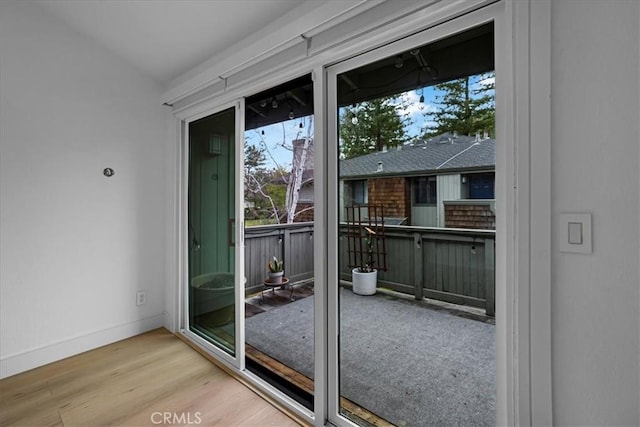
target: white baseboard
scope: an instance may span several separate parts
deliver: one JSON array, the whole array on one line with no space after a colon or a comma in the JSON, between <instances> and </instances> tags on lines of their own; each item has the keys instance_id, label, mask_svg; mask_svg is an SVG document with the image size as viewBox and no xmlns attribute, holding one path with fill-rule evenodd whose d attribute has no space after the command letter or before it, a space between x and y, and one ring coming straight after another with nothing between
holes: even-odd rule
<instances>
[{"instance_id":1,"label":"white baseboard","mask_svg":"<svg viewBox=\"0 0 640 427\"><path fill-rule=\"evenodd\" d=\"M155 329L162 327L165 322L165 313L146 318L67 339L51 344L4 357L0 361L0 379L5 378L53 362L90 350Z\"/></svg>"}]
</instances>

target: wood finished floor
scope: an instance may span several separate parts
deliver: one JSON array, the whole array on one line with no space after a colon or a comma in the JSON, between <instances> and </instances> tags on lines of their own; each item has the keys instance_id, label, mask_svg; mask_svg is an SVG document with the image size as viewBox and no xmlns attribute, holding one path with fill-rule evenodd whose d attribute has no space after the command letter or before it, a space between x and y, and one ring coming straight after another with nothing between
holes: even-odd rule
<instances>
[{"instance_id":1,"label":"wood finished floor","mask_svg":"<svg viewBox=\"0 0 640 427\"><path fill-rule=\"evenodd\" d=\"M1 380L0 385L0 426L92 426L115 425L125 426L154 425L162 416L154 413L169 413L184 417L175 419L173 425L232 426L298 426L295 422L266 401L213 364L165 329L159 329Z\"/></svg>"}]
</instances>

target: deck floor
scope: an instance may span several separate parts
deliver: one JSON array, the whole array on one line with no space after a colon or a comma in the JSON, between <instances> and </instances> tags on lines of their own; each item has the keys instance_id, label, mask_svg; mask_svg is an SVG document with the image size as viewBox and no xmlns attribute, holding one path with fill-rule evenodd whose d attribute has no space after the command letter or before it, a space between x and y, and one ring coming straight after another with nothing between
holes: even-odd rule
<instances>
[{"instance_id":1,"label":"deck floor","mask_svg":"<svg viewBox=\"0 0 640 427\"><path fill-rule=\"evenodd\" d=\"M282 378L288 380L303 390L313 393L313 380L304 374L295 370L299 369L303 372L308 372L308 357L303 354L295 357L299 359L289 360L292 354L299 354L295 352L288 352L277 356L281 351L282 346L287 346L288 335L284 334L277 342L276 349L257 341L259 349L255 347L254 341L250 341L253 345L247 344L247 357L261 364ZM313 294L313 288L311 282L295 292L299 297L294 301L289 300L289 290L278 291L273 296L270 291L266 293L265 302L259 295L247 301L247 312L246 317L250 318L259 313L263 313L269 321L281 325L282 321L281 317L270 317L272 313L265 312L297 302L303 303L303 299ZM459 318L464 318L487 324L495 324L495 319L486 315L480 310L428 300L420 301L392 292L380 291L380 297L392 301L404 300L410 306L423 306L433 312L443 312L442 316L453 315ZM341 399L341 408L348 417L362 425L390 425L384 419L368 411L354 402L346 400L343 395ZM287 311L288 315L295 317L298 312L309 312L309 304L300 306L301 310ZM264 322L252 323L260 330L265 329ZM246 326L248 334L251 327L249 321ZM308 324L310 319L305 319L301 324ZM367 404L368 407L375 408L379 406ZM313 331L306 331L307 338ZM349 395L360 396L360 392ZM446 335L450 332L443 330ZM293 366L300 366L294 370ZM274 332L278 335L282 332ZM466 401L460 403L466 405ZM271 333L267 331L267 336ZM298 336L298 332L293 334ZM374 378L369 378L375 382ZM261 334L265 332L257 332Z\"/></svg>"},{"instance_id":2,"label":"deck floor","mask_svg":"<svg viewBox=\"0 0 640 427\"><path fill-rule=\"evenodd\" d=\"M273 290L269 289L264 291L264 298L261 292L253 295L245 299L245 318L250 318L257 314L277 308L294 302L289 298L290 293L289 284L285 289L277 288ZM294 289L292 294L295 300L303 299L314 294L314 285L312 281L307 281L293 284Z\"/></svg>"}]
</instances>

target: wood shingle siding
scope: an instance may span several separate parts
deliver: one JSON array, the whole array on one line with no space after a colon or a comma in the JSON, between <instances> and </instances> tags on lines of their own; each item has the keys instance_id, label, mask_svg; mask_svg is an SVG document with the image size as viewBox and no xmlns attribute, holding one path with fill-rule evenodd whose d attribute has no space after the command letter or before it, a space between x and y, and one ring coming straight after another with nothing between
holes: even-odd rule
<instances>
[{"instance_id":1,"label":"wood shingle siding","mask_svg":"<svg viewBox=\"0 0 640 427\"><path fill-rule=\"evenodd\" d=\"M450 228L467 228L474 229L495 230L495 226L496 222L495 213L491 206L491 202L478 202L473 204L467 203L446 202L444 206L445 216L445 227Z\"/></svg>"},{"instance_id":2,"label":"wood shingle siding","mask_svg":"<svg viewBox=\"0 0 640 427\"><path fill-rule=\"evenodd\" d=\"M411 204L410 181L402 177L394 177L390 178L368 179L368 203L374 205L383 205L385 216L392 217L408 218L408 223L411 215Z\"/></svg>"}]
</instances>

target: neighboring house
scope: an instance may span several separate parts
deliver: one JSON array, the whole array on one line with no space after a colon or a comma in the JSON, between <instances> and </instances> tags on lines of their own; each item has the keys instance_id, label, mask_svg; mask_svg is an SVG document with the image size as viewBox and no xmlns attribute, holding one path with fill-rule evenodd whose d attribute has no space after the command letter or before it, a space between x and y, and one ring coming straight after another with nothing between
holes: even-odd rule
<instances>
[{"instance_id":1,"label":"neighboring house","mask_svg":"<svg viewBox=\"0 0 640 427\"><path fill-rule=\"evenodd\" d=\"M309 170L305 170L303 174L303 181L299 193L299 197L296 209L296 215L293 222L310 222L314 220L314 200L313 169Z\"/></svg>"},{"instance_id":2,"label":"neighboring house","mask_svg":"<svg viewBox=\"0 0 640 427\"><path fill-rule=\"evenodd\" d=\"M369 203L382 204L391 223L422 226L495 229L494 183L495 175L495 141L486 135L467 136L445 133L426 140L417 140L412 143L358 157L340 161L341 213L344 207L354 203Z\"/></svg>"},{"instance_id":3,"label":"neighboring house","mask_svg":"<svg viewBox=\"0 0 640 427\"><path fill-rule=\"evenodd\" d=\"M314 151L313 138L309 142L303 168L302 180L298 196L298 200L294 222L306 222L314 220L314 192L313 181ZM306 139L297 139L292 142L294 163L299 162Z\"/></svg>"}]
</instances>

